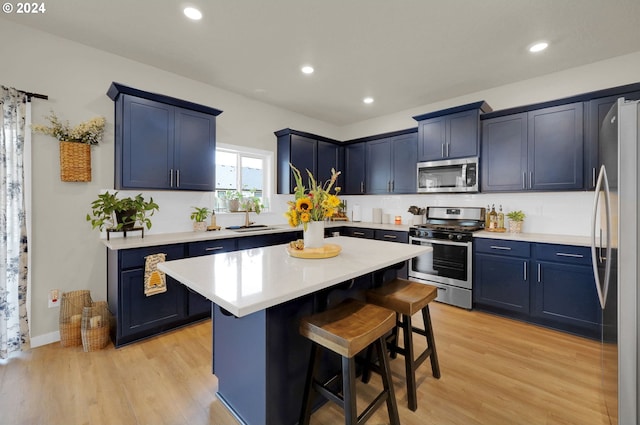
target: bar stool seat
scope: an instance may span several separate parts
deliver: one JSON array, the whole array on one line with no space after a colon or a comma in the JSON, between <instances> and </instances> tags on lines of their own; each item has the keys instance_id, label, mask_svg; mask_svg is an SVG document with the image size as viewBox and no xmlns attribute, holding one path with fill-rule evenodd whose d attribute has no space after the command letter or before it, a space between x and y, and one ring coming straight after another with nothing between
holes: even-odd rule
<instances>
[{"instance_id":1,"label":"bar stool seat","mask_svg":"<svg viewBox=\"0 0 640 425\"><path fill-rule=\"evenodd\" d=\"M416 369L428 358L430 358L432 373L437 380L441 377L432 326L430 318L429 303L437 297L437 287L432 285L424 284L398 278L378 288L366 292L367 302L390 309L396 312L396 325L387 341L387 346L393 358L397 354L403 355L405 360L408 406L414 412L417 408ZM413 332L426 337L428 347L418 356L414 357ZM412 324L412 316L421 310L425 329L416 328ZM403 329L404 348L400 348L398 344L398 329ZM363 381L367 382L370 375L369 369L365 369L363 376Z\"/></svg>"},{"instance_id":2,"label":"bar stool seat","mask_svg":"<svg viewBox=\"0 0 640 425\"><path fill-rule=\"evenodd\" d=\"M332 309L301 319L299 332L313 343L303 399L303 403L299 425L309 425L313 402L312 391L317 393L343 407L346 425L364 424L374 412L386 402L391 425L399 425L399 419L385 344L385 337L395 326L395 313L391 310L356 300L348 299ZM372 345L376 346L380 360L383 390L364 410L359 417L357 413L356 400L355 355ZM317 382L316 377L321 358L320 352L323 347L342 356L342 368L341 375L336 375L324 383ZM342 378L341 391L335 391L331 389Z\"/></svg>"}]
</instances>

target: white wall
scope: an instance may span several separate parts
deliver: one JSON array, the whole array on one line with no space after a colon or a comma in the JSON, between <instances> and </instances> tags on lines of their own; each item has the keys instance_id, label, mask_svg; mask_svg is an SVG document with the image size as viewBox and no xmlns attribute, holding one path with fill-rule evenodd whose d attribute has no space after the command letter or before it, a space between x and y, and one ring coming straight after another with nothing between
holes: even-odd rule
<instances>
[{"instance_id":1,"label":"white wall","mask_svg":"<svg viewBox=\"0 0 640 425\"><path fill-rule=\"evenodd\" d=\"M91 202L101 190L113 187L113 103L105 94L112 80L148 91L160 93L207 105L225 111L218 117L217 138L219 142L247 146L275 152L275 130L288 127L342 140L417 126L410 116L482 99L486 100L495 110L638 81L636 69L640 69L640 53L611 60L422 107L340 128L297 114L273 107L145 65L27 28L0 18L0 39L11 43L0 43L0 56L3 64L0 84L49 95L49 101L37 100L33 102L34 123L41 123L50 110L75 124L101 114L107 118L108 129L104 142L93 149L93 181L89 183L64 183L59 180L58 146L55 140L41 135L34 135L33 160L33 206L31 331L35 341L46 341L58 328L58 309L46 309L48 289L58 288L63 291L90 289L95 300L106 300L106 267L105 248L84 218ZM529 215L524 231L571 234L584 234L591 200L590 192L578 193L432 196L434 195L346 197L350 206L358 202L363 208L364 220L370 217L370 208L381 207L392 214L407 216L408 205L471 205L484 206L488 203L503 204L506 210L522 209ZM152 233L188 230L189 226L187 211L191 205L205 204L211 195L199 193L145 192L144 196L153 196L162 209L154 218ZM288 196L273 196L272 213L251 217L255 222L284 223L282 215ZM239 220L237 214L218 218L226 225Z\"/></svg>"}]
</instances>

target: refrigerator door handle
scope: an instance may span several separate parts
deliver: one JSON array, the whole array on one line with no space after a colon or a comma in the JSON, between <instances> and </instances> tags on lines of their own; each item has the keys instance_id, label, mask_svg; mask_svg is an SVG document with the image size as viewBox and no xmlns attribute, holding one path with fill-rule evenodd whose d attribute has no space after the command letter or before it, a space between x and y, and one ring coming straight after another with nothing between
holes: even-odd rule
<instances>
[{"instance_id":1,"label":"refrigerator door handle","mask_svg":"<svg viewBox=\"0 0 640 425\"><path fill-rule=\"evenodd\" d=\"M606 172L603 166L603 183L605 199L606 215L606 249L604 258L605 264L605 276L603 288L603 301L602 306L605 307L610 284L611 270L612 248L611 238L613 229L611 211L611 202L610 189Z\"/></svg>"},{"instance_id":2,"label":"refrigerator door handle","mask_svg":"<svg viewBox=\"0 0 640 425\"><path fill-rule=\"evenodd\" d=\"M600 191L603 183L603 177L606 173L604 166L602 166L596 183L593 207L591 221L591 244L592 264L596 288L601 308L604 308L604 303L603 290L598 271L599 259L596 253L596 236L597 224L596 222L599 204Z\"/></svg>"}]
</instances>

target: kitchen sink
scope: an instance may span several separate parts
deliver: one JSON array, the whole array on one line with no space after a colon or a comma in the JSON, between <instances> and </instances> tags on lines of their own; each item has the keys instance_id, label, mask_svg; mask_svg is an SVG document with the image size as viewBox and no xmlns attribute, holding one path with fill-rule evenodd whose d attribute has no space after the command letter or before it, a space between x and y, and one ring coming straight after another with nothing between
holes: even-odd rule
<instances>
[{"instance_id":1,"label":"kitchen sink","mask_svg":"<svg viewBox=\"0 0 640 425\"><path fill-rule=\"evenodd\" d=\"M278 228L276 227L265 225L251 225L249 226L230 226L226 229L231 230L237 232L249 232L267 230L274 230Z\"/></svg>"}]
</instances>

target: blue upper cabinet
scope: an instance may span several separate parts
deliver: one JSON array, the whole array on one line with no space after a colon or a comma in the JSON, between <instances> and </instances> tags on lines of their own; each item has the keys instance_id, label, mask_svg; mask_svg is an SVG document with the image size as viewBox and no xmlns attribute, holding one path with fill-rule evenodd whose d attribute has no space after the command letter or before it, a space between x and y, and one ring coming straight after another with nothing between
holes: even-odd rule
<instances>
[{"instance_id":1,"label":"blue upper cabinet","mask_svg":"<svg viewBox=\"0 0 640 425\"><path fill-rule=\"evenodd\" d=\"M366 152L366 193L371 194L396 193L416 193L416 172L418 136L415 132L366 142L365 146Z\"/></svg>"},{"instance_id":2,"label":"blue upper cabinet","mask_svg":"<svg viewBox=\"0 0 640 425\"><path fill-rule=\"evenodd\" d=\"M343 193L349 195L366 193L365 181L366 177L365 170L365 142L358 142L360 143L348 144L344 147L345 167L343 171L344 177L344 182Z\"/></svg>"},{"instance_id":3,"label":"blue upper cabinet","mask_svg":"<svg viewBox=\"0 0 640 425\"><path fill-rule=\"evenodd\" d=\"M481 174L481 190L485 192L538 190L543 191L583 189L583 147L583 102L572 103L494 117L487 115L483 121L482 130Z\"/></svg>"},{"instance_id":4,"label":"blue upper cabinet","mask_svg":"<svg viewBox=\"0 0 640 425\"><path fill-rule=\"evenodd\" d=\"M277 140L277 194L289 194L294 192L295 180L289 164L292 164L300 171L305 187L309 188L308 170L313 174L314 178L320 182L328 180L331 176L331 168L340 171L344 168L344 158L343 147L336 141L312 134L290 129L283 129L275 133ZM343 177L341 176L338 185L343 185Z\"/></svg>"},{"instance_id":5,"label":"blue upper cabinet","mask_svg":"<svg viewBox=\"0 0 640 425\"><path fill-rule=\"evenodd\" d=\"M480 114L492 111L489 105L482 101L457 107L412 117L418 122L418 161L432 161L479 156L480 126Z\"/></svg>"},{"instance_id":6,"label":"blue upper cabinet","mask_svg":"<svg viewBox=\"0 0 640 425\"><path fill-rule=\"evenodd\" d=\"M140 189L214 191L215 187L215 154L216 116L223 112L216 109L163 95L146 92L113 82L107 94L115 103L115 177L114 188L119 189Z\"/></svg>"}]
</instances>

